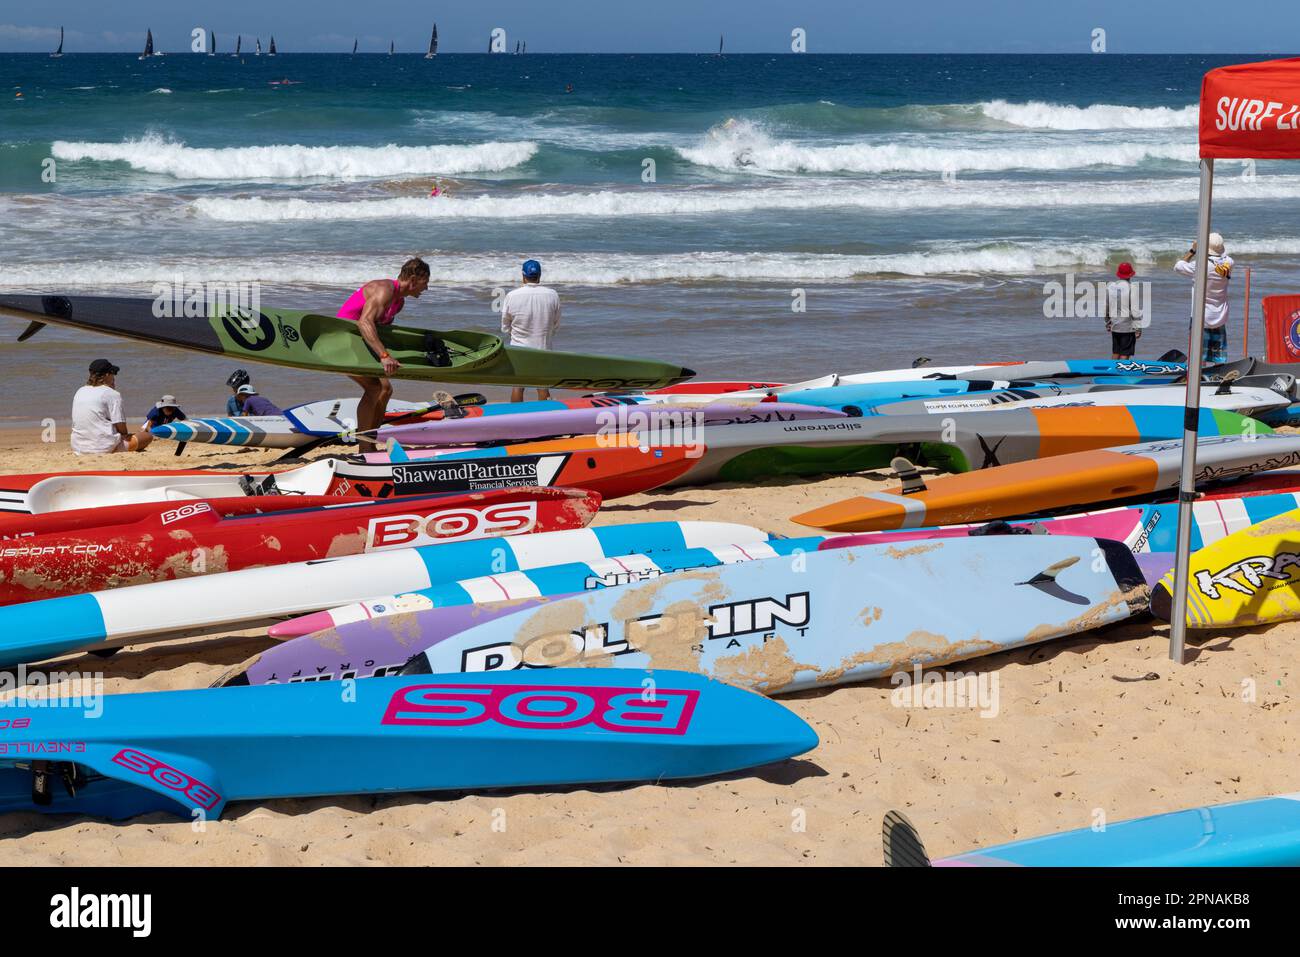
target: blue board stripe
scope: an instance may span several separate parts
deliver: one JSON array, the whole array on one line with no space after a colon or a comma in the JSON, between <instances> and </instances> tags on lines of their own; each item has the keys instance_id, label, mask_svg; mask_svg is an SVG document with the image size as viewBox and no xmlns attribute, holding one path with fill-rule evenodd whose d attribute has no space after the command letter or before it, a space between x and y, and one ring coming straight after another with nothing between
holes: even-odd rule
<instances>
[{"instance_id":1,"label":"blue board stripe","mask_svg":"<svg viewBox=\"0 0 1300 957\"><path fill-rule=\"evenodd\" d=\"M87 645L87 636L92 635L102 640L106 635L106 625L98 600L91 594L82 594L11 605L3 609L6 643L17 645L27 636L27 642L40 645L40 659L53 657Z\"/></svg>"}]
</instances>

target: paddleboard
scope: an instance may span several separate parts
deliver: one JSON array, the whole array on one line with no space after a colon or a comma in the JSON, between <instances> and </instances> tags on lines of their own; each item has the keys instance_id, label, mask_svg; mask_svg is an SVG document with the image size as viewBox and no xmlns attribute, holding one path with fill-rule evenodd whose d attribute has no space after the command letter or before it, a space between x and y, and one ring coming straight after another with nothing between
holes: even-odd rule
<instances>
[{"instance_id":1,"label":"paddleboard","mask_svg":"<svg viewBox=\"0 0 1300 957\"><path fill-rule=\"evenodd\" d=\"M366 601L297 619L268 629L270 636L287 640L223 677L219 683L232 684L360 678L396 673L421 646L411 647L412 632L382 627L383 619L424 609L462 607L469 611L468 619L481 624L485 619L480 613L520 598L554 597L653 579L673 572L804 553L815 549L821 537L750 543L682 552L620 556L598 562L554 565L528 572L518 572L467 579L421 591ZM365 622L366 628L348 628L353 622Z\"/></svg>"},{"instance_id":2,"label":"paddleboard","mask_svg":"<svg viewBox=\"0 0 1300 957\"><path fill-rule=\"evenodd\" d=\"M1164 406L1172 408L1184 408L1186 391L1184 386L1156 387L1095 391L1083 394L1020 399L1016 401L997 404L999 410L1042 408L1116 406ZM1292 401L1287 391L1295 386L1293 377L1285 376L1290 382L1279 381L1284 377L1275 377L1282 392L1271 388L1244 386L1234 383L1221 386L1222 391L1212 386L1202 386L1199 396L1201 408L1234 411L1248 415L1258 412L1285 407Z\"/></svg>"},{"instance_id":3,"label":"paddleboard","mask_svg":"<svg viewBox=\"0 0 1300 957\"><path fill-rule=\"evenodd\" d=\"M1043 534L1087 536L1121 541L1136 554L1171 553L1176 549L1178 503L1162 503L1120 507L1049 518L944 526L910 530L871 532L828 537L820 547L826 549L867 545L893 544L942 538L1005 534ZM1193 503L1192 549L1198 549L1265 520L1300 507L1300 492L1233 498L1209 498Z\"/></svg>"},{"instance_id":4,"label":"paddleboard","mask_svg":"<svg viewBox=\"0 0 1300 957\"><path fill-rule=\"evenodd\" d=\"M843 532L885 530L983 521L1150 495L1178 486L1182 443L1172 440L1075 453L925 480L924 487L908 495L901 486L866 494L792 516L792 521L810 527ZM1197 483L1300 464L1300 436L1287 434L1214 435L1198 440Z\"/></svg>"},{"instance_id":5,"label":"paddleboard","mask_svg":"<svg viewBox=\"0 0 1300 957\"><path fill-rule=\"evenodd\" d=\"M615 555L684 549L764 540L767 534L751 526L709 522L654 522L437 543L336 558L170 580L0 607L0 662L35 661L86 648L111 648L184 634L197 635L235 626L249 627L383 594L419 590L465 577L510 572L560 562L596 560Z\"/></svg>"},{"instance_id":6,"label":"paddleboard","mask_svg":"<svg viewBox=\"0 0 1300 957\"><path fill-rule=\"evenodd\" d=\"M966 412L945 416L849 416L823 421L773 422L728 426L723 425L621 432L558 441L543 441L483 449L444 449L430 453L437 463L464 461L496 462L501 455L542 456L582 445L687 449L687 466L660 483L666 487L761 480L773 476L842 473L884 468L899 454L956 473L1087 450L1181 436L1184 423L1183 409L1105 407L1101 408ZM1233 413L1206 411L1199 416L1202 435L1266 433L1271 429ZM634 429L650 416L647 409L629 409L619 418Z\"/></svg>"},{"instance_id":7,"label":"paddleboard","mask_svg":"<svg viewBox=\"0 0 1300 957\"><path fill-rule=\"evenodd\" d=\"M166 580L458 540L586 527L599 509L599 494L569 489L517 488L478 493L346 502L315 508L223 516L205 502L186 503L130 524L66 531L0 542L0 604L24 602Z\"/></svg>"},{"instance_id":8,"label":"paddleboard","mask_svg":"<svg viewBox=\"0 0 1300 957\"><path fill-rule=\"evenodd\" d=\"M292 469L275 472L226 472L214 470L181 470L150 472L131 471L0 477L0 484L8 487L0 504L0 511L41 513L155 502L180 502L212 498L236 498L241 496L294 495L313 496L339 494L335 474L337 459L326 459Z\"/></svg>"},{"instance_id":9,"label":"paddleboard","mask_svg":"<svg viewBox=\"0 0 1300 957\"><path fill-rule=\"evenodd\" d=\"M357 397L310 403L284 410L284 415L192 418L153 427L150 431L156 438L179 442L265 448L298 448L316 439L356 428ZM392 399L388 406L388 418L398 419L427 409L428 405Z\"/></svg>"},{"instance_id":10,"label":"paddleboard","mask_svg":"<svg viewBox=\"0 0 1300 957\"><path fill-rule=\"evenodd\" d=\"M0 758L0 812L31 811L123 818L164 809L190 820L217 819L230 801L341 794L550 786L705 777L782 760L815 748L818 737L804 721L776 702L698 676L662 670L649 674L585 670L529 674L382 678L359 684L352 695L339 695L337 686L304 684L104 695L101 715L69 707L41 709L38 717L10 720Z\"/></svg>"},{"instance_id":11,"label":"paddleboard","mask_svg":"<svg viewBox=\"0 0 1300 957\"><path fill-rule=\"evenodd\" d=\"M1090 383L1078 385L1066 385L1055 383L1040 383L1030 386L1023 386L980 392L973 392L934 399L910 399L880 403L871 407L871 414L890 415L901 415L974 411L1029 399L1087 394L1096 391L1119 391L1140 389L1144 386L1126 384L1116 385Z\"/></svg>"},{"instance_id":12,"label":"paddleboard","mask_svg":"<svg viewBox=\"0 0 1300 957\"><path fill-rule=\"evenodd\" d=\"M1087 827L981 849L931 862L913 825L897 811L885 816L885 860L891 866L981 867L1287 867L1300 865L1300 794L1289 794L1185 810L1118 822L1101 828Z\"/></svg>"},{"instance_id":13,"label":"paddleboard","mask_svg":"<svg viewBox=\"0 0 1300 957\"><path fill-rule=\"evenodd\" d=\"M1193 629L1254 626L1293 620L1300 616L1300 510L1293 510L1269 518L1192 552L1189 568L1187 627ZM1172 570L1152 592L1152 613L1165 620L1171 619L1174 576Z\"/></svg>"},{"instance_id":14,"label":"paddleboard","mask_svg":"<svg viewBox=\"0 0 1300 957\"><path fill-rule=\"evenodd\" d=\"M437 446L514 441L560 436L599 434L626 431L630 428L648 428L655 431L686 431L714 425L734 425L844 418L845 413L825 407L787 403L740 405L720 402L701 406L656 406L574 409L559 411L431 421L385 426L378 431L380 440L400 442L404 446Z\"/></svg>"},{"instance_id":15,"label":"paddleboard","mask_svg":"<svg viewBox=\"0 0 1300 957\"><path fill-rule=\"evenodd\" d=\"M380 326L377 335L400 367L389 375L362 338L356 322L297 310L271 309L236 312L205 305L204 317L185 321L155 315L155 300L140 298L0 294L0 314L39 325L52 324L242 360L341 374L446 382L516 385L579 390L650 389L692 378L694 371L664 362L530 349L504 345L497 335L470 331L440 331L396 325Z\"/></svg>"},{"instance_id":16,"label":"paddleboard","mask_svg":"<svg viewBox=\"0 0 1300 957\"><path fill-rule=\"evenodd\" d=\"M411 660L404 672L452 673L578 666L684 669L771 694L877 678L902 668L958 661L1080 632L1125 619L1146 607L1147 589L1132 553L1120 543L1086 538L1047 536L1011 536L985 539L950 539L914 545L836 549L675 574L559 600L524 599L513 613L463 631L447 629L447 617L459 609L437 609L384 620L382 627L415 629L432 646ZM382 623L364 622L347 628L373 627Z\"/></svg>"}]
</instances>

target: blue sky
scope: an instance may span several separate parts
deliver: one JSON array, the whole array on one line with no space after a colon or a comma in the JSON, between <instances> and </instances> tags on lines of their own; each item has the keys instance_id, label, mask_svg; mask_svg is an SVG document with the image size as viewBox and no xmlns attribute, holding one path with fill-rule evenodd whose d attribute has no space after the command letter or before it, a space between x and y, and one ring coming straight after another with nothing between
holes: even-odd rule
<instances>
[{"instance_id":1,"label":"blue sky","mask_svg":"<svg viewBox=\"0 0 1300 957\"><path fill-rule=\"evenodd\" d=\"M730 52L787 52L792 27L807 30L809 52L1008 52L1087 53L1093 28L1105 29L1108 52L1262 53L1294 51L1300 44L1300 0L1136 0L912 0L906 3L856 0L488 0L471 4L413 4L408 0L384 0L323 4L316 0L227 0L217 3L177 3L173 0L46 0L38 5L9 3L0 8L0 51L45 51L53 48L61 23L68 31L67 51L137 51L150 27L160 49L170 52L188 51L193 26L211 27L228 50L224 37L275 35L280 52L330 52L350 49L353 38L360 37L362 49L386 50L390 38L406 53L423 50L432 20L438 21L442 51L483 52L491 28L504 27L510 40L526 39L530 52L712 52L723 32Z\"/></svg>"}]
</instances>

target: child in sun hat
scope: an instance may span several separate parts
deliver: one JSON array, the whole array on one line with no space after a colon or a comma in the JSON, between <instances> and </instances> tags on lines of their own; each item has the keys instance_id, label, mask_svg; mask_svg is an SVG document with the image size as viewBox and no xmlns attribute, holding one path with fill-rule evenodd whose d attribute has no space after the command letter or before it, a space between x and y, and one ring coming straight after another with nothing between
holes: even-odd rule
<instances>
[{"instance_id":1,"label":"child in sun hat","mask_svg":"<svg viewBox=\"0 0 1300 957\"><path fill-rule=\"evenodd\" d=\"M1136 273L1130 262L1123 262L1118 267L1116 273L1117 280L1108 285L1104 316L1107 330L1111 334L1113 359L1133 358L1137 340L1145 323L1141 297L1133 287L1132 280Z\"/></svg>"}]
</instances>

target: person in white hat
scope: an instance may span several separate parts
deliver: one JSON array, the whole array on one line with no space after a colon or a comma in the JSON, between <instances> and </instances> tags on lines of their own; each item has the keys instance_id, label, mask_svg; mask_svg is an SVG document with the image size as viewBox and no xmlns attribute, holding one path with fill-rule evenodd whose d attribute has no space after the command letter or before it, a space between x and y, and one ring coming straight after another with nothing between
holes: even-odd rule
<instances>
[{"instance_id":1,"label":"person in white hat","mask_svg":"<svg viewBox=\"0 0 1300 957\"><path fill-rule=\"evenodd\" d=\"M1227 361L1227 325L1229 318L1229 305L1228 294L1231 272L1234 262L1231 257L1227 256L1223 237L1216 232L1209 235L1208 254L1205 259L1206 280L1206 297L1203 340L1203 358L1206 363L1222 363ZM1187 253L1174 264L1175 271L1194 280L1197 273L1197 249L1194 241ZM1195 305L1195 286L1193 285L1193 310Z\"/></svg>"},{"instance_id":2,"label":"person in white hat","mask_svg":"<svg viewBox=\"0 0 1300 957\"><path fill-rule=\"evenodd\" d=\"M143 430L147 431L156 426L184 420L187 418L174 395L167 394L162 397L146 414Z\"/></svg>"}]
</instances>

